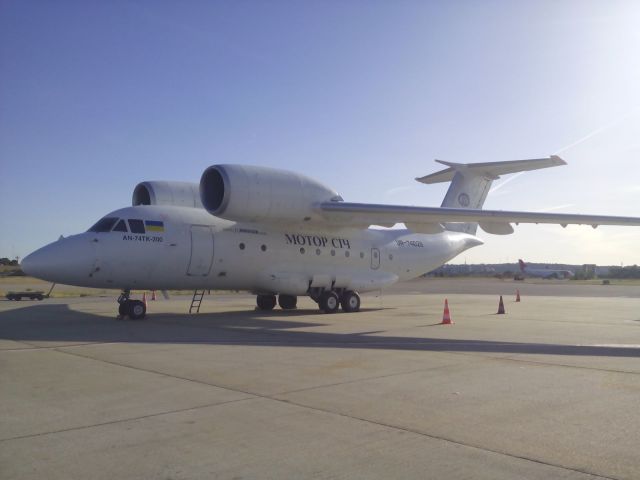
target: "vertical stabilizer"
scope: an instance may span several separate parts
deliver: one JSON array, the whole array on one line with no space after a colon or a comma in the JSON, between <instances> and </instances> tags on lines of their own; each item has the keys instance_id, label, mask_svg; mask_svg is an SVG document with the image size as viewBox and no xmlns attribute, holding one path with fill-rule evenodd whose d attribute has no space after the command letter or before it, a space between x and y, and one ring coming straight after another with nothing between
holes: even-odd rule
<instances>
[{"instance_id":1,"label":"vertical stabilizer","mask_svg":"<svg viewBox=\"0 0 640 480\"><path fill-rule=\"evenodd\" d=\"M527 264L521 259L518 260L519 264L520 272L525 273L525 268L526 270Z\"/></svg>"},{"instance_id":2,"label":"vertical stabilizer","mask_svg":"<svg viewBox=\"0 0 640 480\"><path fill-rule=\"evenodd\" d=\"M421 183L430 184L450 181L451 184L445 196L441 206L450 208L481 209L487 197L493 181L500 178L500 175L552 167L567 164L559 156L552 156L547 158L538 159L466 164L455 163L435 160L439 163L446 165L447 169L415 179ZM478 223L449 223L444 226L448 230L476 234Z\"/></svg>"}]
</instances>

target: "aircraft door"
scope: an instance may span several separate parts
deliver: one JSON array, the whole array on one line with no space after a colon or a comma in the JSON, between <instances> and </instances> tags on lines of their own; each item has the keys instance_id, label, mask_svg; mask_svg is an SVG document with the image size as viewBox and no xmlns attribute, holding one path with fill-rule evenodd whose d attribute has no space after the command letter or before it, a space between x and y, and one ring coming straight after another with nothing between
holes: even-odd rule
<instances>
[{"instance_id":1,"label":"aircraft door","mask_svg":"<svg viewBox=\"0 0 640 480\"><path fill-rule=\"evenodd\" d=\"M380 253L378 248L372 248L371 251L371 268L375 270L379 268L380 266Z\"/></svg>"},{"instance_id":2,"label":"aircraft door","mask_svg":"<svg viewBox=\"0 0 640 480\"><path fill-rule=\"evenodd\" d=\"M191 254L187 271L187 275L194 276L208 276L213 262L214 246L214 241L212 232L210 227L198 225L191 225Z\"/></svg>"}]
</instances>

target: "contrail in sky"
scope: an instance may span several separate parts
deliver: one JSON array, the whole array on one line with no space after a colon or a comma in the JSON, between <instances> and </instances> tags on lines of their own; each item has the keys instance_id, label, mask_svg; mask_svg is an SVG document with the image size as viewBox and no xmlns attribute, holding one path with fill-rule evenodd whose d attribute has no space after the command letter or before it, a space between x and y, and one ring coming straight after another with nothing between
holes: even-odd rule
<instances>
[{"instance_id":1,"label":"contrail in sky","mask_svg":"<svg viewBox=\"0 0 640 480\"><path fill-rule=\"evenodd\" d=\"M617 125L623 121L634 115L638 112L638 109L635 109L615 120L596 129L583 137L572 143L566 146L561 148L554 153L558 154L578 145L607 130Z\"/></svg>"},{"instance_id":2,"label":"contrail in sky","mask_svg":"<svg viewBox=\"0 0 640 480\"><path fill-rule=\"evenodd\" d=\"M595 136L617 125L638 112L637 108L617 119L596 129L577 140L561 148L554 153L556 155L585 142ZM502 182L491 189L490 193L494 192L498 190L521 175L526 172L521 172Z\"/></svg>"},{"instance_id":3,"label":"contrail in sky","mask_svg":"<svg viewBox=\"0 0 640 480\"><path fill-rule=\"evenodd\" d=\"M554 153L558 154L569 149L578 145L584 142L619 123L623 119L619 119L609 124L603 126L591 132L583 137L572 143L566 146L561 148Z\"/></svg>"},{"instance_id":4,"label":"contrail in sky","mask_svg":"<svg viewBox=\"0 0 640 480\"><path fill-rule=\"evenodd\" d=\"M400 192L405 191L412 188L414 186L402 186L398 187L392 188L383 193L386 195L392 195Z\"/></svg>"},{"instance_id":5,"label":"contrail in sky","mask_svg":"<svg viewBox=\"0 0 640 480\"><path fill-rule=\"evenodd\" d=\"M498 190L510 182L516 179L520 176L526 172L521 172L505 180L499 184L494 187L490 189L490 193L492 193Z\"/></svg>"},{"instance_id":6,"label":"contrail in sky","mask_svg":"<svg viewBox=\"0 0 640 480\"><path fill-rule=\"evenodd\" d=\"M576 204L573 203L567 203L569 204L564 204L550 207L541 209L538 209L538 211L543 212L550 212L567 208L572 207Z\"/></svg>"}]
</instances>

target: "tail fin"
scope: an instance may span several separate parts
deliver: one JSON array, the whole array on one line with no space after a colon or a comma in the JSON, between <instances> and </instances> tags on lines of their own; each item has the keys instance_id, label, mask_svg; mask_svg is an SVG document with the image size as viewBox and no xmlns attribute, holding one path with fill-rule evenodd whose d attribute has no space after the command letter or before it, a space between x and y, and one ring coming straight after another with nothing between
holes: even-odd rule
<instances>
[{"instance_id":1,"label":"tail fin","mask_svg":"<svg viewBox=\"0 0 640 480\"><path fill-rule=\"evenodd\" d=\"M481 209L485 201L494 180L499 179L501 175L552 167L567 164L559 157L555 155L547 158L498 162L463 164L436 160L436 162L446 165L448 168L426 176L415 179L422 183L429 184L445 182L452 182L442 203L441 207L458 208ZM446 230L475 234L477 229L477 223L445 224Z\"/></svg>"},{"instance_id":2,"label":"tail fin","mask_svg":"<svg viewBox=\"0 0 640 480\"><path fill-rule=\"evenodd\" d=\"M520 269L522 273L525 273L526 266L527 266L525 262L524 263L522 259L520 259L518 260Z\"/></svg>"}]
</instances>

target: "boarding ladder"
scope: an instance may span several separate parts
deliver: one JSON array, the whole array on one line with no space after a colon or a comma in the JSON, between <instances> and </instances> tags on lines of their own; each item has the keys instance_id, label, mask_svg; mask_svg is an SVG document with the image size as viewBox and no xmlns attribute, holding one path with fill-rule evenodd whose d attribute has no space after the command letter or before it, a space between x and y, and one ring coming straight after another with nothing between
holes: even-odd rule
<instances>
[{"instance_id":1,"label":"boarding ladder","mask_svg":"<svg viewBox=\"0 0 640 480\"><path fill-rule=\"evenodd\" d=\"M200 307L205 293L205 289L201 290L196 289L194 292L189 310L190 315L195 309L195 313L199 313Z\"/></svg>"}]
</instances>

